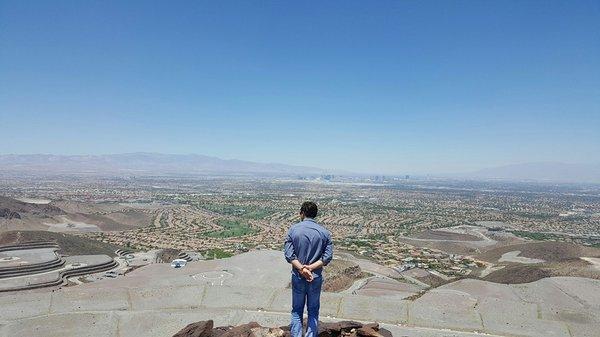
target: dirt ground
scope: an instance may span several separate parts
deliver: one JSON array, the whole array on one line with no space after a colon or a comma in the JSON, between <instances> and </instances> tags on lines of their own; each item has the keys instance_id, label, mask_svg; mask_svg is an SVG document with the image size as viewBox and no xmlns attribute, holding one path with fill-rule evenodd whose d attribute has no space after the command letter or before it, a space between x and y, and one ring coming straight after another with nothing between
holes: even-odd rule
<instances>
[{"instance_id":1,"label":"dirt ground","mask_svg":"<svg viewBox=\"0 0 600 337\"><path fill-rule=\"evenodd\" d=\"M473 241L480 241L483 240L479 237L474 235L462 233L455 233L446 231L438 230L427 230L414 235L412 236L419 239L447 240Z\"/></svg>"},{"instance_id":2,"label":"dirt ground","mask_svg":"<svg viewBox=\"0 0 600 337\"><path fill-rule=\"evenodd\" d=\"M576 244L563 242L529 242L520 244L511 245L495 248L475 256L482 260L494 263L497 263L503 254L513 251L521 251L520 256L536 259L541 259L550 262L557 262L585 257L600 257L600 249L596 248L588 247Z\"/></svg>"},{"instance_id":3,"label":"dirt ground","mask_svg":"<svg viewBox=\"0 0 600 337\"><path fill-rule=\"evenodd\" d=\"M482 279L489 281L508 284L533 282L542 278L556 276L573 276L600 279L600 271L591 263L580 258L583 257L596 257L600 256L600 249L588 247L571 243L559 242L530 242L526 243L496 248L481 254L477 257L485 261L493 263L498 263L498 259L505 253L513 251L521 251L520 255L528 258L545 260L545 262L533 264L509 263L500 263L505 267L492 272Z\"/></svg>"},{"instance_id":4,"label":"dirt ground","mask_svg":"<svg viewBox=\"0 0 600 337\"><path fill-rule=\"evenodd\" d=\"M349 261L335 259L327 267L325 281L323 285L323 290L330 292L338 292L347 289L356 281L367 276L356 263Z\"/></svg>"}]
</instances>

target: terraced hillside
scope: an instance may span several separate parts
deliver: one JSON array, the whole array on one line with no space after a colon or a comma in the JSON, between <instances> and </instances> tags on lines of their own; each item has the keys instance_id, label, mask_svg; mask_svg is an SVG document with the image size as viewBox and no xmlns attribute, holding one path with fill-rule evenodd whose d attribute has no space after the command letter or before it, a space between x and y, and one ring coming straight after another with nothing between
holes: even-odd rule
<instances>
[{"instance_id":1,"label":"terraced hillside","mask_svg":"<svg viewBox=\"0 0 600 337\"><path fill-rule=\"evenodd\" d=\"M483 278L488 281L503 283L526 283L536 281L546 277L561 276L574 276L600 279L600 272L594 263L585 259L600 257L600 249L564 242L528 242L520 244L504 246L482 253L478 257L489 262L497 264L496 270ZM517 256L514 260L503 258L507 256Z\"/></svg>"},{"instance_id":2,"label":"terraced hillside","mask_svg":"<svg viewBox=\"0 0 600 337\"><path fill-rule=\"evenodd\" d=\"M104 254L112 257L116 256L115 251L121 247L117 245L102 242L78 236L68 234L43 231L10 231L0 233L0 246L11 245L16 245L29 242L55 242L58 247L58 253L65 255L89 255Z\"/></svg>"}]
</instances>

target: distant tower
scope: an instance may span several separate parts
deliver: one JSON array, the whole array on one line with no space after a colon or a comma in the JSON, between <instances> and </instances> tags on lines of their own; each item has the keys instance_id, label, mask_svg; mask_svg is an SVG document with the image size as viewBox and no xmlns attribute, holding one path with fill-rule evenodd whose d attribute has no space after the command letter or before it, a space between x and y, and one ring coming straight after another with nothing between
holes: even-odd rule
<instances>
[{"instance_id":1,"label":"distant tower","mask_svg":"<svg viewBox=\"0 0 600 337\"><path fill-rule=\"evenodd\" d=\"M405 179L408 180L409 180L409 175L405 175Z\"/></svg>"}]
</instances>

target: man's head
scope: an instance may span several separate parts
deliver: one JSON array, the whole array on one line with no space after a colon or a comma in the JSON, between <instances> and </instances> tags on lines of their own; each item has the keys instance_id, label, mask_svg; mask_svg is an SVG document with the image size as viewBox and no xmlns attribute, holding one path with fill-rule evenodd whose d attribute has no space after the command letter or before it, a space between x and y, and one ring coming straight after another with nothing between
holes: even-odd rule
<instances>
[{"instance_id":1,"label":"man's head","mask_svg":"<svg viewBox=\"0 0 600 337\"><path fill-rule=\"evenodd\" d=\"M317 216L318 210L317 206L315 203L310 201L307 201L302 204L300 211L300 215L302 220L304 220L304 218L314 218Z\"/></svg>"}]
</instances>

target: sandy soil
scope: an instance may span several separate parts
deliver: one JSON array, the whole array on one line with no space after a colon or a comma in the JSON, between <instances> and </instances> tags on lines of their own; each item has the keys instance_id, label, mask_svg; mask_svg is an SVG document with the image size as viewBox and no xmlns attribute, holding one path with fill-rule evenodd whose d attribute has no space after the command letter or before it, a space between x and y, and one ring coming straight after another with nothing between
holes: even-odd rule
<instances>
[{"instance_id":1,"label":"sandy soil","mask_svg":"<svg viewBox=\"0 0 600 337\"><path fill-rule=\"evenodd\" d=\"M93 224L89 224L84 222L74 221L64 216L59 218L64 222L54 223L43 223L49 227L49 231L62 232L71 232L75 231L84 232L91 232L100 231L99 227Z\"/></svg>"},{"instance_id":2,"label":"sandy soil","mask_svg":"<svg viewBox=\"0 0 600 337\"><path fill-rule=\"evenodd\" d=\"M427 230L412 236L413 238L424 239L443 240L466 241L480 241L483 239L474 235L462 233L457 233L448 231L440 230Z\"/></svg>"},{"instance_id":3,"label":"sandy soil","mask_svg":"<svg viewBox=\"0 0 600 337\"><path fill-rule=\"evenodd\" d=\"M515 251L521 251L520 256L535 259L541 259L550 262L555 262L572 259L578 259L581 257L600 257L600 249L588 247L571 243L559 242L525 242L525 243L510 245L493 249L478 255L476 257L482 260L495 263L501 258L503 254Z\"/></svg>"},{"instance_id":4,"label":"sandy soil","mask_svg":"<svg viewBox=\"0 0 600 337\"><path fill-rule=\"evenodd\" d=\"M403 298L411 296L419 292L421 289L415 285L390 279L374 277L367 280L361 288L354 292L359 295L376 296L376 297L383 296L395 296Z\"/></svg>"},{"instance_id":5,"label":"sandy soil","mask_svg":"<svg viewBox=\"0 0 600 337\"><path fill-rule=\"evenodd\" d=\"M456 226L433 231L426 231L431 234L424 234L427 238L418 238L419 234L414 237L400 237L399 241L404 242L419 247L425 247L439 250L454 254L467 255L476 255L489 250L512 244L525 242L523 240L516 237L510 233L494 231L489 231L485 228L473 226ZM437 239L432 238L434 235Z\"/></svg>"},{"instance_id":6,"label":"sandy soil","mask_svg":"<svg viewBox=\"0 0 600 337\"><path fill-rule=\"evenodd\" d=\"M594 268L600 270L600 258L586 257L581 257L581 259L588 262L592 264Z\"/></svg>"},{"instance_id":7,"label":"sandy soil","mask_svg":"<svg viewBox=\"0 0 600 337\"><path fill-rule=\"evenodd\" d=\"M15 200L18 200L26 203L37 204L48 204L52 201L48 199L24 198L18 198Z\"/></svg>"},{"instance_id":8,"label":"sandy soil","mask_svg":"<svg viewBox=\"0 0 600 337\"><path fill-rule=\"evenodd\" d=\"M542 263L546 260L530 258L521 256L519 256L522 252L517 250L515 251L508 252L503 254L498 261L499 262L510 262L527 264L531 264Z\"/></svg>"},{"instance_id":9,"label":"sandy soil","mask_svg":"<svg viewBox=\"0 0 600 337\"><path fill-rule=\"evenodd\" d=\"M489 264L480 272L479 277L483 278L487 276L493 272L503 269L506 266L496 266L492 264Z\"/></svg>"}]
</instances>

